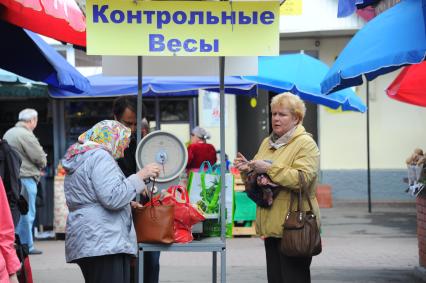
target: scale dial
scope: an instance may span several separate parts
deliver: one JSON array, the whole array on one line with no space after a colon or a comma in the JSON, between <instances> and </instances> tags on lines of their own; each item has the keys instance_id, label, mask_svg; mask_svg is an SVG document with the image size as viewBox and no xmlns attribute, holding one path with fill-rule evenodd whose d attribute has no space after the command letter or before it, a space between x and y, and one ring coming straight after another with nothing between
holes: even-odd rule
<instances>
[{"instance_id":1,"label":"scale dial","mask_svg":"<svg viewBox=\"0 0 426 283\"><path fill-rule=\"evenodd\" d=\"M159 177L156 180L156 182L167 182L179 178L180 174L185 170L187 163L188 156L186 147L177 137L170 133L162 131L154 131L143 138L138 145L136 151L136 160L138 168L140 169L144 166L151 163L155 163L159 164L161 169Z\"/></svg>"}]
</instances>

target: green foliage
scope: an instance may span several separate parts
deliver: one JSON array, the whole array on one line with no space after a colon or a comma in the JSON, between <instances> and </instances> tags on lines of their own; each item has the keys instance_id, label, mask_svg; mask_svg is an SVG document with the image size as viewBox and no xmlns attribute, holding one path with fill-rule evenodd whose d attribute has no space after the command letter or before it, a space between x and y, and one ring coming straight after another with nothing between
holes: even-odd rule
<instances>
[{"instance_id":1,"label":"green foliage","mask_svg":"<svg viewBox=\"0 0 426 283\"><path fill-rule=\"evenodd\" d=\"M202 190L200 193L201 200L197 202L197 204L204 212L209 213L218 213L219 211L219 206L217 202L217 199L214 199L214 197L215 193L219 186L219 179L214 179L214 181L210 183L210 186L206 187L205 194ZM210 204L215 204L213 205L208 205ZM217 203L212 203L212 202L216 202Z\"/></svg>"}]
</instances>

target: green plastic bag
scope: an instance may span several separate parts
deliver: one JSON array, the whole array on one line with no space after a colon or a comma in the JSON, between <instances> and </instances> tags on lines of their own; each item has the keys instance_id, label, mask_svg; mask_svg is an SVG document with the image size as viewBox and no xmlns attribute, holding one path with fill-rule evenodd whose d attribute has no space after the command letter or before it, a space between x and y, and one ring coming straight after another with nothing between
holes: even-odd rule
<instances>
[{"instance_id":1,"label":"green plastic bag","mask_svg":"<svg viewBox=\"0 0 426 283\"><path fill-rule=\"evenodd\" d=\"M210 167L206 171L202 170L197 172L191 170L188 181L188 191L191 203L195 204L204 212L206 219L203 223L203 234L206 236L220 236L220 202L221 184L220 173L210 171ZM232 237L232 232L234 212L234 177L231 173L226 173L225 178L225 206L226 220L226 237Z\"/></svg>"}]
</instances>

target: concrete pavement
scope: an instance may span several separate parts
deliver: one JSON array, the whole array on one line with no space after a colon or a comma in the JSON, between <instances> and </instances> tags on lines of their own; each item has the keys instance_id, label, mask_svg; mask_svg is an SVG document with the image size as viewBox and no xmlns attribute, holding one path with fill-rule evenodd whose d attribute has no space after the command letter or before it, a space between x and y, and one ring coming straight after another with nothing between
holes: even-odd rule
<instances>
[{"instance_id":1,"label":"concrete pavement","mask_svg":"<svg viewBox=\"0 0 426 283\"><path fill-rule=\"evenodd\" d=\"M322 209L323 253L313 259L311 271L313 282L421 282L414 277L414 269L418 264L418 256L416 230L416 214L414 204L408 205L389 205L373 206L373 213L369 214L365 205L342 203L331 209ZM227 282L234 282L257 283L267 282L263 241L258 238L235 238L227 240ZM72 282L84 282L77 265L64 263L64 241L38 241L35 246L44 251L43 255L37 255L31 256L31 262L35 283ZM160 282L211 282L211 253L197 253L163 252L160 259L161 263Z\"/></svg>"}]
</instances>

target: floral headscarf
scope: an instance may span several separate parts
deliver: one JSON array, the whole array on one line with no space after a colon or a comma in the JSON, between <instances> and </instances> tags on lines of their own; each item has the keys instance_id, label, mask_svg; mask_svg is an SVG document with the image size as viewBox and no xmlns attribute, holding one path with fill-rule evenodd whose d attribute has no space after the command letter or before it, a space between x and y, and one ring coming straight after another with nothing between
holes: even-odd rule
<instances>
[{"instance_id":1,"label":"floral headscarf","mask_svg":"<svg viewBox=\"0 0 426 283\"><path fill-rule=\"evenodd\" d=\"M65 156L66 161L77 155L96 148L103 148L109 152L116 159L120 158L124 156L124 150L128 147L130 140L131 130L115 120L105 120L98 123L78 137L78 142L69 147Z\"/></svg>"}]
</instances>

